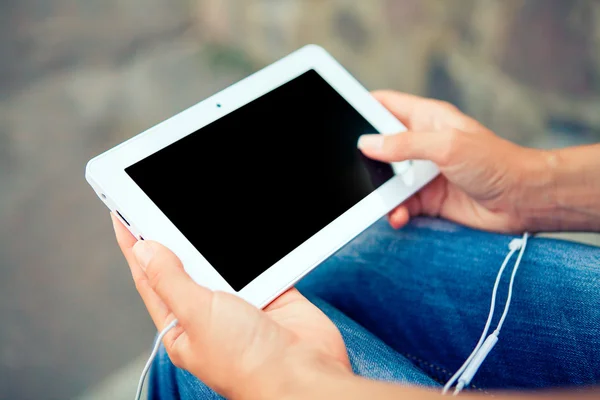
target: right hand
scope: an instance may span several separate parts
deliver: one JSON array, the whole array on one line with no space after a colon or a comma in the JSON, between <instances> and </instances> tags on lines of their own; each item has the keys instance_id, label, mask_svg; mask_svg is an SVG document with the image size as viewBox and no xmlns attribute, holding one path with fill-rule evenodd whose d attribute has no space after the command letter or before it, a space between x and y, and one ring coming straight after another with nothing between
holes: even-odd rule
<instances>
[{"instance_id":1,"label":"right hand","mask_svg":"<svg viewBox=\"0 0 600 400\"><path fill-rule=\"evenodd\" d=\"M366 156L385 162L396 162L414 159L433 161L441 169L441 175L389 214L390 223L396 228L404 226L412 216L423 215L442 217L464 225L483 230L512 233L522 232L528 228L527 215L535 205L532 198L538 188L547 183L548 154L543 151L521 147L497 136L475 120L465 115L452 105L443 102L390 91L379 91L372 94L408 128L408 132L392 135L364 135L359 141L359 147Z\"/></svg>"}]
</instances>

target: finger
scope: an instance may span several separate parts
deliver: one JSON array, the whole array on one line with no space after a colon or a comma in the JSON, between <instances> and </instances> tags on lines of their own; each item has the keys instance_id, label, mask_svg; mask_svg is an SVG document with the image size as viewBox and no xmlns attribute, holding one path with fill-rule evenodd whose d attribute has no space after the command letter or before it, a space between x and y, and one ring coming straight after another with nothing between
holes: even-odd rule
<instances>
[{"instance_id":1,"label":"finger","mask_svg":"<svg viewBox=\"0 0 600 400\"><path fill-rule=\"evenodd\" d=\"M418 192L410 198L404 203L408 211L410 217L414 217L422 214L421 193L422 192Z\"/></svg>"},{"instance_id":2,"label":"finger","mask_svg":"<svg viewBox=\"0 0 600 400\"><path fill-rule=\"evenodd\" d=\"M154 291L150 286L146 275L140 266L133 252L133 248L137 240L127 229L115 215L111 213L114 228L118 243L129 265L134 282L139 293L143 301L150 313L152 319L157 329L162 330L164 326L170 323L174 317L169 309L166 305Z\"/></svg>"},{"instance_id":3,"label":"finger","mask_svg":"<svg viewBox=\"0 0 600 400\"><path fill-rule=\"evenodd\" d=\"M137 243L137 239L129 231L117 217L111 212L111 217L117 240L117 242L128 264L129 264L133 279L137 284L140 279L145 279L145 274L141 269L133 252L133 246Z\"/></svg>"},{"instance_id":4,"label":"finger","mask_svg":"<svg viewBox=\"0 0 600 400\"><path fill-rule=\"evenodd\" d=\"M155 242L146 240L137 242L133 248L134 253L138 263L145 273L149 286L179 320L184 329L190 322L202 324L210 315L210 310L213 292L196 284L185 271L178 257L165 247ZM148 308L151 315L161 311Z\"/></svg>"},{"instance_id":5,"label":"finger","mask_svg":"<svg viewBox=\"0 0 600 400\"><path fill-rule=\"evenodd\" d=\"M410 130L417 131L422 131L439 130L449 128L468 130L467 127L480 127L476 121L462 113L458 108L447 102L434 99L420 97L404 93L388 90L372 92L372 95Z\"/></svg>"},{"instance_id":6,"label":"finger","mask_svg":"<svg viewBox=\"0 0 600 400\"><path fill-rule=\"evenodd\" d=\"M432 161L440 166L447 164L455 142L460 136L456 131L451 130L447 132L420 132L418 133L410 131L392 135L385 135L375 134L364 135L359 138L358 147L367 157L386 162L397 162L409 160L427 160Z\"/></svg>"},{"instance_id":7,"label":"finger","mask_svg":"<svg viewBox=\"0 0 600 400\"><path fill-rule=\"evenodd\" d=\"M419 213L430 216L438 217L440 214L444 203L448 196L446 187L447 181L442 175L440 175L429 183L417 193L419 201Z\"/></svg>"},{"instance_id":8,"label":"finger","mask_svg":"<svg viewBox=\"0 0 600 400\"><path fill-rule=\"evenodd\" d=\"M391 225L395 229L399 229L404 226L409 222L410 217L408 209L405 205L400 205L389 214L388 219Z\"/></svg>"},{"instance_id":9,"label":"finger","mask_svg":"<svg viewBox=\"0 0 600 400\"><path fill-rule=\"evenodd\" d=\"M416 130L414 124L420 120L420 115L426 110L431 110L426 106L431 105L431 101L428 99L404 93L386 90L372 91L372 95L387 109L410 130Z\"/></svg>"}]
</instances>

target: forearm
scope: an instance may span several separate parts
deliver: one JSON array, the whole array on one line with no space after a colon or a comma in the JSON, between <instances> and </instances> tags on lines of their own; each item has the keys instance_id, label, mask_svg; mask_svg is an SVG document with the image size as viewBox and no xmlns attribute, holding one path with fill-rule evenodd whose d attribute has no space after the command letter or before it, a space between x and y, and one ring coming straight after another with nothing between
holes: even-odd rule
<instances>
[{"instance_id":1,"label":"forearm","mask_svg":"<svg viewBox=\"0 0 600 400\"><path fill-rule=\"evenodd\" d=\"M441 389L427 389L369 380L352 375L341 377L330 377L324 376L318 381L307 387L299 387L281 398L288 400L301 400L306 399L317 400L339 399L355 400L374 399L381 400L394 400L398 399L409 400L440 400L447 397L441 395ZM498 400L557 400L566 398L576 400L598 399L600 393L596 390L591 390L587 392L571 392L559 391L551 393L496 393L493 397ZM468 392L462 392L461 397L476 400L489 399L490 395Z\"/></svg>"},{"instance_id":2,"label":"forearm","mask_svg":"<svg viewBox=\"0 0 600 400\"><path fill-rule=\"evenodd\" d=\"M542 162L538 165L536 171L524 185L525 189L521 206L525 229L532 231L593 231L600 232L600 144L569 148L543 152Z\"/></svg>"},{"instance_id":3,"label":"forearm","mask_svg":"<svg viewBox=\"0 0 600 400\"><path fill-rule=\"evenodd\" d=\"M441 388L425 388L371 380L355 375L348 367L327 359L310 357L310 363L301 362L288 364L286 359L276 368L269 368L267 379L257 379L253 381L259 386L254 385L244 388L239 396L234 397L246 400L260 399L265 400L273 399L296 400L327 400L331 399L362 400L366 399L379 400L441 400L447 397L441 394ZM577 392L569 391L558 391L542 393L516 393L501 392L494 393L494 398L500 400L556 400L568 398L575 400L598 399L600 394L597 388L583 391L580 387ZM478 400L489 399L489 394L483 394L464 391L461 396L469 399Z\"/></svg>"},{"instance_id":4,"label":"forearm","mask_svg":"<svg viewBox=\"0 0 600 400\"><path fill-rule=\"evenodd\" d=\"M317 400L341 399L350 400L362 400L366 399L379 400L395 399L413 400L438 400L443 398L439 391L430 390L421 388L370 380L352 375L346 377L333 379L324 376L320 382L308 387L300 388L284 397L287 400L302 400L306 399Z\"/></svg>"}]
</instances>

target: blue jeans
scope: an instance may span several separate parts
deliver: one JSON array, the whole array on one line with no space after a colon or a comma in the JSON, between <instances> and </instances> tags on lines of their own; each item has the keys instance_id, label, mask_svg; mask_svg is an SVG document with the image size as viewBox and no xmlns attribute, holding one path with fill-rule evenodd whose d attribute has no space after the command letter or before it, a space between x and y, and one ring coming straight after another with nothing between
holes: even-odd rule
<instances>
[{"instance_id":1,"label":"blue jeans","mask_svg":"<svg viewBox=\"0 0 600 400\"><path fill-rule=\"evenodd\" d=\"M330 258L299 283L297 287L332 319L342 333L355 374L405 384L438 387L447 381L469 355L479 338L488 314L492 289L499 267L507 253L511 236L481 232L438 219L417 218L402 230L395 231L382 219ZM506 389L532 389L600 384L600 249L575 243L534 237L530 240L517 276L511 309L497 344L472 382L471 390ZM151 372L150 399L194 399L219 397L190 374L173 366L162 348ZM499 291L498 309L503 309L509 273L505 272ZM501 312L497 311L493 329Z\"/></svg>"}]
</instances>

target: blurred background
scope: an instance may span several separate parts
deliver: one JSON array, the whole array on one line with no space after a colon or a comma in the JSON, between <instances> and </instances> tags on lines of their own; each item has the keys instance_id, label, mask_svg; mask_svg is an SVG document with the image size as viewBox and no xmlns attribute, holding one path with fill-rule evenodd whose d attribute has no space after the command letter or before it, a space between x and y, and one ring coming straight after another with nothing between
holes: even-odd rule
<instances>
[{"instance_id":1,"label":"blurred background","mask_svg":"<svg viewBox=\"0 0 600 400\"><path fill-rule=\"evenodd\" d=\"M154 331L115 243L107 210L84 180L84 165L89 158L175 114L309 42L324 46L369 89L390 88L451 101L504 137L532 147L556 147L600 141L600 2L594 0L86 0L0 0L0 324L0 399L131 398Z\"/></svg>"}]
</instances>

